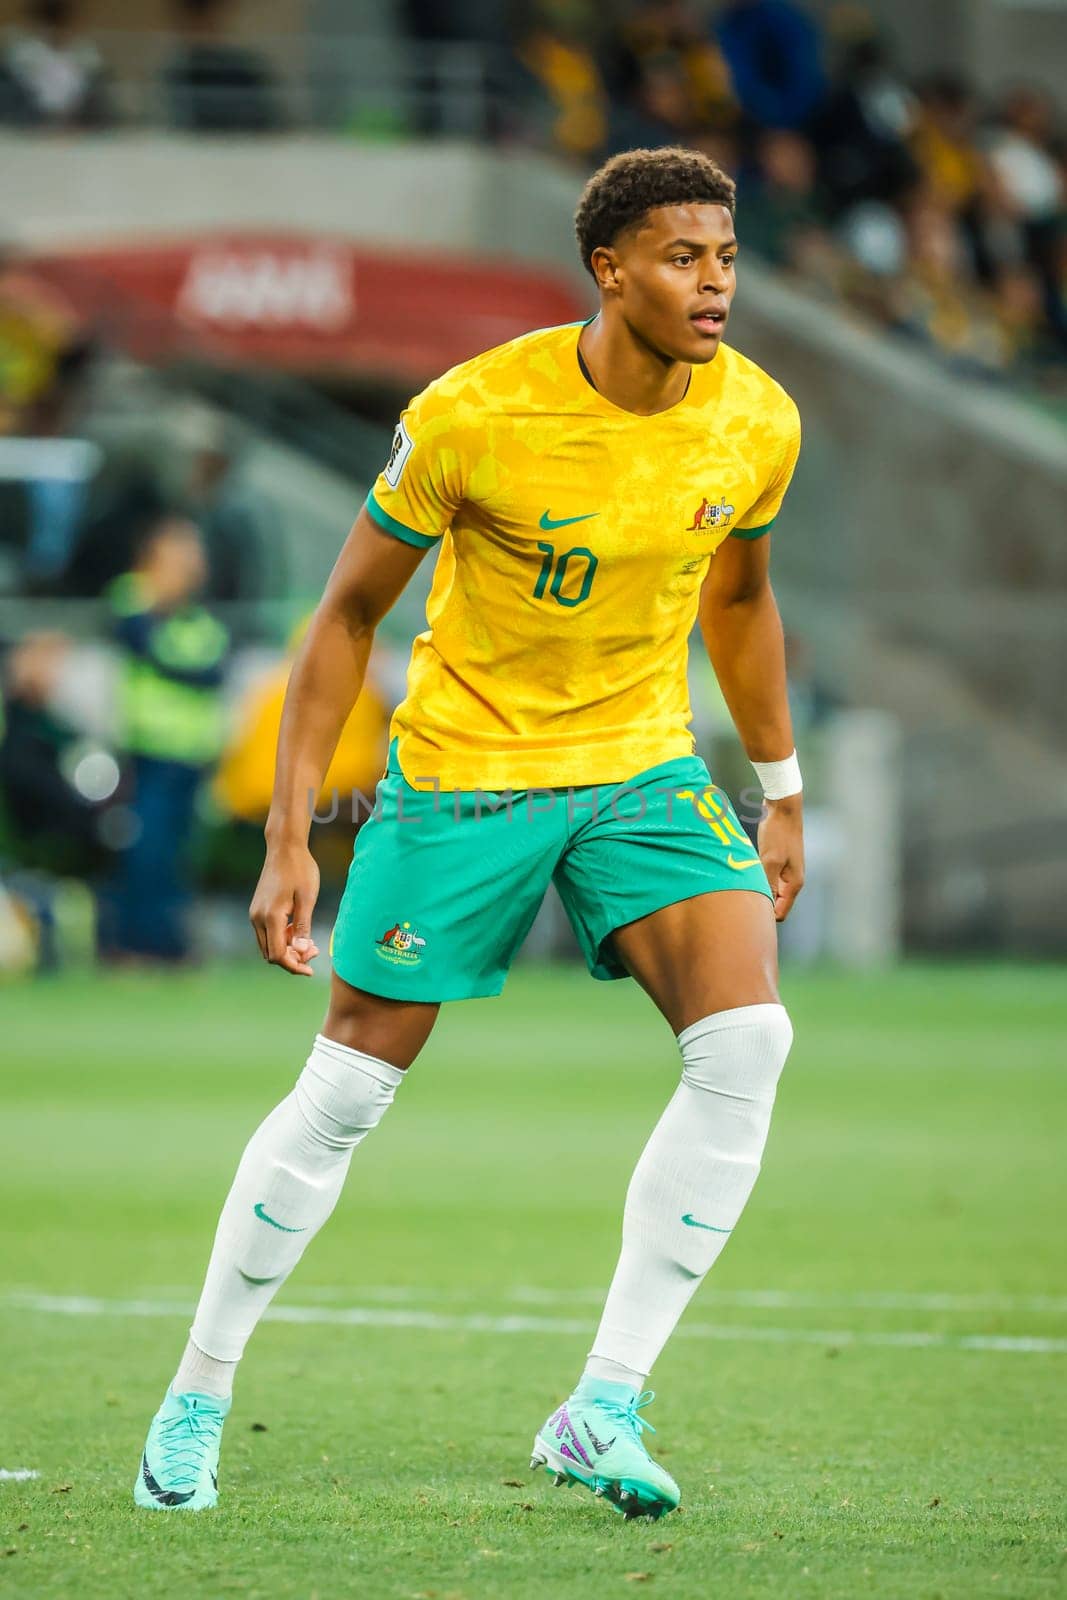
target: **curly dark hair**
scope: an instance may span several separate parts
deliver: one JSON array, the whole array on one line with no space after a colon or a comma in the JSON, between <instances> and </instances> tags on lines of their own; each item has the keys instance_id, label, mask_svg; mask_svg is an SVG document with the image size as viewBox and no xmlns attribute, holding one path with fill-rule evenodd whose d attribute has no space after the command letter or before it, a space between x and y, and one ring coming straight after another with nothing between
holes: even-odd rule
<instances>
[{"instance_id":1,"label":"curly dark hair","mask_svg":"<svg viewBox=\"0 0 1067 1600\"><path fill-rule=\"evenodd\" d=\"M679 146L652 149L638 148L615 155L597 170L584 187L575 216L575 227L580 256L587 270L592 274L591 256L597 247L610 246L622 232L641 220L649 211L662 206L702 203L718 204L735 213L735 183L712 159L696 151Z\"/></svg>"}]
</instances>

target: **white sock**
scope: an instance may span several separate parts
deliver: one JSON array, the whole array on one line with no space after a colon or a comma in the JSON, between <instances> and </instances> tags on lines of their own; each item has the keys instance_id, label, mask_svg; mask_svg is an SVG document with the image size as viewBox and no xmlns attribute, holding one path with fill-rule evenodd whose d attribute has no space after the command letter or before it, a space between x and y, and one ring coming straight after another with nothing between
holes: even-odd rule
<instances>
[{"instance_id":1,"label":"white sock","mask_svg":"<svg viewBox=\"0 0 1067 1600\"><path fill-rule=\"evenodd\" d=\"M228 1399L232 1393L233 1378L237 1365L236 1361L219 1361L199 1350L190 1338L187 1344L171 1387L174 1394L208 1394L220 1399Z\"/></svg>"},{"instance_id":2,"label":"white sock","mask_svg":"<svg viewBox=\"0 0 1067 1600\"><path fill-rule=\"evenodd\" d=\"M190 1334L192 1339L172 1386L177 1393L193 1388L228 1397L233 1371L258 1320L336 1205L356 1146L378 1124L405 1074L385 1061L319 1036L291 1094L269 1114L246 1148L220 1218L205 1283Z\"/></svg>"},{"instance_id":3,"label":"white sock","mask_svg":"<svg viewBox=\"0 0 1067 1600\"><path fill-rule=\"evenodd\" d=\"M682 1080L641 1155L629 1187L624 1210L622 1250L584 1375L593 1379L625 1382L639 1389L698 1286L721 1251L740 1216L759 1171L778 1080L794 1035L784 1006L767 1003L718 1012L693 1024L677 1036L683 1058Z\"/></svg>"}]
</instances>

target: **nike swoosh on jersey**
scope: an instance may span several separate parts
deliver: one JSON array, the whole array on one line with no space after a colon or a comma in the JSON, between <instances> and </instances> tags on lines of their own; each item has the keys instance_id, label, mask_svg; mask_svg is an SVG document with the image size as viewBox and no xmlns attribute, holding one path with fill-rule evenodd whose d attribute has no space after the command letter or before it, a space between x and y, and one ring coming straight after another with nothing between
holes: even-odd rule
<instances>
[{"instance_id":1,"label":"nike swoosh on jersey","mask_svg":"<svg viewBox=\"0 0 1067 1600\"><path fill-rule=\"evenodd\" d=\"M724 1234L729 1234L733 1229L720 1228L712 1225L702 1223L693 1217L691 1213L687 1213L682 1216L682 1222L686 1225Z\"/></svg>"},{"instance_id":2,"label":"nike swoosh on jersey","mask_svg":"<svg viewBox=\"0 0 1067 1600\"><path fill-rule=\"evenodd\" d=\"M542 514L538 526L544 531L550 531L596 517L600 513L589 513L578 516L552 520L547 509Z\"/></svg>"},{"instance_id":3,"label":"nike swoosh on jersey","mask_svg":"<svg viewBox=\"0 0 1067 1600\"><path fill-rule=\"evenodd\" d=\"M295 1228L287 1226L278 1222L267 1213L262 1202L257 1202L254 1206L254 1213L257 1217L278 1230L293 1233L307 1231L307 1228Z\"/></svg>"},{"instance_id":4,"label":"nike swoosh on jersey","mask_svg":"<svg viewBox=\"0 0 1067 1600\"><path fill-rule=\"evenodd\" d=\"M751 859L737 860L731 853L726 857L728 866L736 870L741 871L758 866L762 863L758 857Z\"/></svg>"}]
</instances>

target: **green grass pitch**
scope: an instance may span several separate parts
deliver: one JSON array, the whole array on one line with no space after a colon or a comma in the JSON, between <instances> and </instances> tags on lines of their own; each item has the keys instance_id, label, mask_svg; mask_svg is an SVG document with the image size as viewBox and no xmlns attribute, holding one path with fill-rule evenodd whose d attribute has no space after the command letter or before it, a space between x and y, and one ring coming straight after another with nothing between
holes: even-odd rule
<instances>
[{"instance_id":1,"label":"green grass pitch","mask_svg":"<svg viewBox=\"0 0 1067 1600\"><path fill-rule=\"evenodd\" d=\"M250 1346L223 1446L220 1510L199 1516L138 1513L129 1496L146 1425L176 1364L219 1206L245 1138L295 1077L323 1011L326 988L253 965L172 978L70 978L0 993L0 1472L36 1471L31 1481L0 1480L0 1592L22 1597L365 1597L369 1600L608 1600L637 1591L676 1600L1035 1597L1067 1594L1063 1493L1067 1359L1063 1115L1067 1094L1067 985L1053 968L910 966L884 978L786 974L782 988L797 1028L762 1177L745 1217L655 1372L654 1447L683 1485L683 1511L657 1524L626 1524L601 1503L526 1470L532 1433L579 1373L615 1254L623 1192L638 1151L678 1077L673 1038L633 984L596 985L575 970L517 969L502 1000L450 1006L383 1126L357 1155L345 1198Z\"/></svg>"}]
</instances>

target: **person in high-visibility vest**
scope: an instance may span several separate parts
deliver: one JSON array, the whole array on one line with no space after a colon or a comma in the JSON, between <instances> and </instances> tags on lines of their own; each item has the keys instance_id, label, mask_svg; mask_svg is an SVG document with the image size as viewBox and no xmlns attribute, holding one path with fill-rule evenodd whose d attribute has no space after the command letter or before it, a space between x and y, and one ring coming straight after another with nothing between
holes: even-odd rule
<instances>
[{"instance_id":1,"label":"person in high-visibility vest","mask_svg":"<svg viewBox=\"0 0 1067 1600\"><path fill-rule=\"evenodd\" d=\"M147 532L132 570L116 580L109 591L114 613L114 638L121 653L119 735L129 761L133 785L129 841L122 853L114 904L114 927L105 931L104 943L116 954L168 961L185 959L190 945L183 920L189 896L185 863L200 779L217 758L222 745L223 711L220 693L229 640L225 627L194 599L206 577L206 562L197 527L181 518L166 518Z\"/></svg>"}]
</instances>

